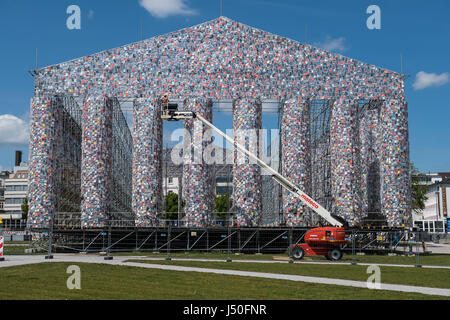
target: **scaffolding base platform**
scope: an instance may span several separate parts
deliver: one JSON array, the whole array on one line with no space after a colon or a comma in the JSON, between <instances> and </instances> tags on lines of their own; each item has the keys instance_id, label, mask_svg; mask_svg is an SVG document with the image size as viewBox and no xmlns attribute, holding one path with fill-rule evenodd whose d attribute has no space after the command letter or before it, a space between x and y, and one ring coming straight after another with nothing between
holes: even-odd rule
<instances>
[{"instance_id":1,"label":"scaffolding base platform","mask_svg":"<svg viewBox=\"0 0 450 320\"><path fill-rule=\"evenodd\" d=\"M222 227L200 228L174 227L106 229L53 229L53 252L58 253L145 252L187 252L191 251L208 252L222 252L256 254L271 253L269 254L285 253L291 245L303 242L304 235L310 228L267 227L255 228L226 228ZM356 238L354 251L372 254L386 254L397 251L401 248L399 240L402 236L404 230L388 229L379 229L377 230L349 230L346 237L349 242L342 247L344 252L352 250L352 237Z\"/></svg>"}]
</instances>

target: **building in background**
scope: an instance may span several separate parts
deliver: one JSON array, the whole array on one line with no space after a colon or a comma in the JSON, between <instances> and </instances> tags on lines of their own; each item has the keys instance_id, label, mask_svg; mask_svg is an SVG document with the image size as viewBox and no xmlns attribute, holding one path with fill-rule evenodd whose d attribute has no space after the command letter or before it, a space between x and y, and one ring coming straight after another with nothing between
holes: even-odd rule
<instances>
[{"instance_id":1,"label":"building in background","mask_svg":"<svg viewBox=\"0 0 450 320\"><path fill-rule=\"evenodd\" d=\"M427 199L425 202L425 209L419 212L414 212L414 225L425 231L432 233L444 233L449 220L449 207L450 203L449 199L450 191L450 172L444 172L440 173L436 173L420 174L418 177L420 178L419 183L428 186L428 191L426 195Z\"/></svg>"},{"instance_id":2,"label":"building in background","mask_svg":"<svg viewBox=\"0 0 450 320\"><path fill-rule=\"evenodd\" d=\"M230 177L216 177L216 185L215 189L216 195L217 196L228 194L230 194L231 195L233 191L232 180L232 173Z\"/></svg>"},{"instance_id":3,"label":"building in background","mask_svg":"<svg viewBox=\"0 0 450 320\"><path fill-rule=\"evenodd\" d=\"M163 182L163 187L164 195L171 194L171 193L175 194L179 194L179 190L180 188L179 183L180 179L177 177L167 176L169 177L164 177Z\"/></svg>"},{"instance_id":4,"label":"building in background","mask_svg":"<svg viewBox=\"0 0 450 320\"><path fill-rule=\"evenodd\" d=\"M419 182L419 184L428 185L432 185L436 183L442 182L443 180L450 179L450 172L442 172L440 173L422 173L416 176L416 177Z\"/></svg>"},{"instance_id":5,"label":"building in background","mask_svg":"<svg viewBox=\"0 0 450 320\"><path fill-rule=\"evenodd\" d=\"M180 194L182 175L182 165L178 165L174 163L171 155L173 148L168 148L163 151L163 195L173 193L181 195ZM225 149L218 147L217 146L216 151L223 154L222 164L216 164L212 173L215 178L216 183L215 190L215 195L232 194L233 166L234 165L225 163Z\"/></svg>"},{"instance_id":6,"label":"building in background","mask_svg":"<svg viewBox=\"0 0 450 320\"><path fill-rule=\"evenodd\" d=\"M4 208L5 200L4 196L5 192L5 180L9 178L10 171L1 171L0 174L0 217L4 212Z\"/></svg>"},{"instance_id":7,"label":"building in background","mask_svg":"<svg viewBox=\"0 0 450 320\"><path fill-rule=\"evenodd\" d=\"M15 164L13 172L2 174L3 179L2 180L2 185L4 185L4 200L3 211L0 212L0 217L3 219L5 227L23 225L22 212L22 204L27 196L28 184L28 164L22 161L22 151L16 151Z\"/></svg>"}]
</instances>

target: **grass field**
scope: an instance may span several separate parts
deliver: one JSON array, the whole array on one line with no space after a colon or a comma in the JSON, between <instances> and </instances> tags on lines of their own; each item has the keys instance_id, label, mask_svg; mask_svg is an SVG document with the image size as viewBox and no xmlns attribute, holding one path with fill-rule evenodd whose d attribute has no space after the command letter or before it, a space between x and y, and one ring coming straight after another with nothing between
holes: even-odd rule
<instances>
[{"instance_id":1,"label":"grass field","mask_svg":"<svg viewBox=\"0 0 450 320\"><path fill-rule=\"evenodd\" d=\"M406 299L445 299L444 297L347 287L330 285L314 284L280 280L250 278L237 276L171 271L122 266L96 264L76 263L81 269L81 290L67 290L66 281L69 276L66 272L67 267L75 263L57 263L54 262L4 268L0 269L0 298L5 299L49 299L53 300L70 299L97 299L101 300L118 299L134 299L169 300L174 299L201 300L205 299L212 300L222 299L227 300L262 300L266 299L283 300L294 300L309 299L320 300L343 299L384 300L391 299L395 300Z\"/></svg>"},{"instance_id":2,"label":"grass field","mask_svg":"<svg viewBox=\"0 0 450 320\"><path fill-rule=\"evenodd\" d=\"M30 242L16 241L10 241L4 243L4 254L7 255L22 255L26 254L24 249L28 249L33 248L30 246ZM41 253L39 254L41 254L45 251L41 251ZM35 254L37 253L32 253Z\"/></svg>"},{"instance_id":3,"label":"grass field","mask_svg":"<svg viewBox=\"0 0 450 320\"><path fill-rule=\"evenodd\" d=\"M367 272L367 266L351 265L331 265L299 264L277 263L276 264L236 262L229 263L225 262L180 261L126 260L130 262L161 264L193 267L223 269L286 274L332 278L361 281L366 281L369 275ZM380 267L381 271L381 282L391 284L399 284L440 288L450 288L450 269L433 269L415 268L393 267Z\"/></svg>"}]
</instances>

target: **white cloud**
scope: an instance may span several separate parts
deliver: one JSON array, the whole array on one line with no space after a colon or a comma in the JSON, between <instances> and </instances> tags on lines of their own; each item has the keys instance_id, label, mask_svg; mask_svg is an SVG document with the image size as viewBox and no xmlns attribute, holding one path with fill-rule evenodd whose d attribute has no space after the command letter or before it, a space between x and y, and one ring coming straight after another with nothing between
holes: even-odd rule
<instances>
[{"instance_id":1,"label":"white cloud","mask_svg":"<svg viewBox=\"0 0 450 320\"><path fill-rule=\"evenodd\" d=\"M421 90L430 87L434 86L437 87L441 86L449 82L449 73L443 73L439 75L434 73L427 73L423 71L421 71L417 73L415 81L413 84L414 89L417 90Z\"/></svg>"},{"instance_id":2,"label":"white cloud","mask_svg":"<svg viewBox=\"0 0 450 320\"><path fill-rule=\"evenodd\" d=\"M335 51L344 52L348 50L348 49L345 44L345 37L341 37L334 39L327 35L325 40L322 42L317 42L313 44L315 46L323 49L327 51Z\"/></svg>"},{"instance_id":3,"label":"white cloud","mask_svg":"<svg viewBox=\"0 0 450 320\"><path fill-rule=\"evenodd\" d=\"M29 139L29 135L28 124L23 120L13 115L7 114L4 115L0 115L0 145L9 144L28 144Z\"/></svg>"},{"instance_id":4,"label":"white cloud","mask_svg":"<svg viewBox=\"0 0 450 320\"><path fill-rule=\"evenodd\" d=\"M197 13L196 11L188 7L185 0L139 0L139 4L143 7L153 16L157 18L165 18L171 15L193 15Z\"/></svg>"}]
</instances>

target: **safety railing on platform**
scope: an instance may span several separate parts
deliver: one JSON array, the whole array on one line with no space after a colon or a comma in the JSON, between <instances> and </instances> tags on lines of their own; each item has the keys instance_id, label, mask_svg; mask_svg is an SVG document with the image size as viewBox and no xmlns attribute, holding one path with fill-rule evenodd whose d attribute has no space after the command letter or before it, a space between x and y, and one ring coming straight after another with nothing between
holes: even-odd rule
<instances>
[{"instance_id":1,"label":"safety railing on platform","mask_svg":"<svg viewBox=\"0 0 450 320\"><path fill-rule=\"evenodd\" d=\"M54 218L54 222L49 230L33 230L39 237L35 236L34 245L41 251L48 247L48 257L53 252L117 253L122 252L159 252L166 253L169 258L172 252L227 252L229 257L232 253L273 253L279 254L288 252L291 247L305 242L305 233L312 228L292 228L280 226L272 226L252 228L239 228L235 226L232 219L225 220L213 219L210 225L201 228L189 226L185 220L159 220L157 225L147 227L137 226L135 221L131 219L119 219L123 217L130 217L129 213L114 213L115 219L110 219L107 225L100 228L80 228L80 213L58 213ZM345 231L345 241L338 246L343 253L352 256L352 261L356 261L358 255L384 254L417 256L417 265L420 265L420 256L427 253L425 242L431 239L429 233L421 231L411 231L411 229L390 229L381 224L378 228L366 229L349 229ZM327 256L325 246L323 255Z\"/></svg>"}]
</instances>

